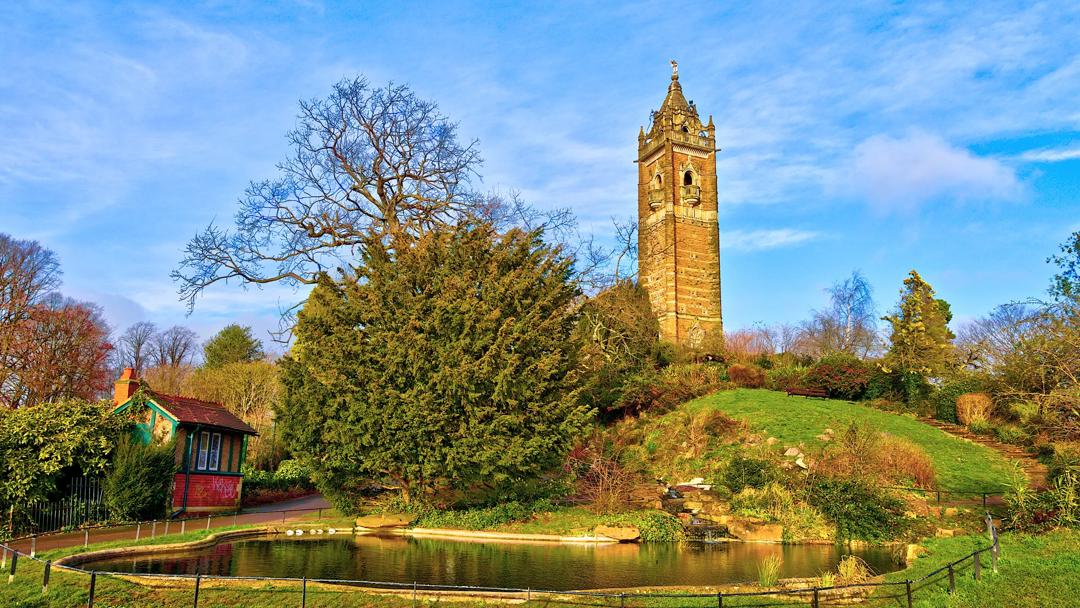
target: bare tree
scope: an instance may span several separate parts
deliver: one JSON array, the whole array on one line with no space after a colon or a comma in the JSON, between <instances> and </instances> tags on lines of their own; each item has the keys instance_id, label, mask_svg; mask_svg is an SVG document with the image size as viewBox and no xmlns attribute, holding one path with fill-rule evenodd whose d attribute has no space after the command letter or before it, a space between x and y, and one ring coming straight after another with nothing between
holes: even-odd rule
<instances>
[{"instance_id":1,"label":"bare tree","mask_svg":"<svg viewBox=\"0 0 1080 608\"><path fill-rule=\"evenodd\" d=\"M625 222L621 222L615 218L611 218L615 229L615 236L616 246L614 254L614 280L617 284L622 279L636 279L637 273L638 235L638 223L633 217L629 217ZM621 270L624 261L634 271L624 274Z\"/></svg>"},{"instance_id":2,"label":"bare tree","mask_svg":"<svg viewBox=\"0 0 1080 608\"><path fill-rule=\"evenodd\" d=\"M879 349L876 312L870 285L859 271L854 271L851 276L829 288L830 307L822 311L814 311L812 318L803 325L803 337L807 346L816 357L835 352L842 352L864 358Z\"/></svg>"},{"instance_id":3,"label":"bare tree","mask_svg":"<svg viewBox=\"0 0 1080 608\"><path fill-rule=\"evenodd\" d=\"M8 395L8 399L0 398L12 404L10 396L20 390L21 376L28 364L25 349L29 346L25 341L31 329L33 312L47 301L52 293L59 287L61 274L55 254L34 241L18 240L0 232L0 395Z\"/></svg>"},{"instance_id":4,"label":"bare tree","mask_svg":"<svg viewBox=\"0 0 1080 608\"><path fill-rule=\"evenodd\" d=\"M154 354L153 343L157 330L155 325L151 322L141 321L132 325L120 336L117 346L120 352L120 361L124 367L131 367L135 370L136 374L140 374L152 360Z\"/></svg>"},{"instance_id":5,"label":"bare tree","mask_svg":"<svg viewBox=\"0 0 1080 608\"><path fill-rule=\"evenodd\" d=\"M197 350L198 344L198 337L196 333L188 328L178 325L153 335L151 339L151 345L153 352L153 365L165 367L176 368L190 363Z\"/></svg>"},{"instance_id":6,"label":"bare tree","mask_svg":"<svg viewBox=\"0 0 1080 608\"><path fill-rule=\"evenodd\" d=\"M108 355L112 347L108 340L109 329L102 317L100 309L92 304L74 301L55 294L31 310L29 322L21 325L17 333L19 366L16 383L10 383L0 400L17 407L70 397L91 400L97 398L109 385Z\"/></svg>"},{"instance_id":7,"label":"bare tree","mask_svg":"<svg viewBox=\"0 0 1080 608\"><path fill-rule=\"evenodd\" d=\"M406 86L371 87L363 77L338 82L328 98L301 102L297 127L287 134L294 153L278 165L279 178L251 183L240 203L233 232L212 224L188 243L182 263L171 275L179 284L179 296L193 308L196 298L212 284L233 280L246 284L313 284L320 271L345 266L356 260L368 239L407 238L448 222L477 207L481 200L467 188L481 161L474 141L463 145L456 138L456 125L440 114L435 103L420 99Z\"/></svg>"},{"instance_id":8,"label":"bare tree","mask_svg":"<svg viewBox=\"0 0 1080 608\"><path fill-rule=\"evenodd\" d=\"M985 317L968 322L959 329L956 344L964 365L974 370L990 370L999 365L1022 344L1026 336L1030 331L1040 311L1035 307L1026 303L1010 303L996 307Z\"/></svg>"}]
</instances>

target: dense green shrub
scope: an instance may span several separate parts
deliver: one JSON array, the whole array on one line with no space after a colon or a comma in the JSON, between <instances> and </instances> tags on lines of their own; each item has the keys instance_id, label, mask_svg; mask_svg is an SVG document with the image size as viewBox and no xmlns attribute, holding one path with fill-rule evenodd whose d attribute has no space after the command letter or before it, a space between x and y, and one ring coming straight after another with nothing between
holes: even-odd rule
<instances>
[{"instance_id":1,"label":"dense green shrub","mask_svg":"<svg viewBox=\"0 0 1080 608\"><path fill-rule=\"evenodd\" d=\"M162 516L166 510L176 468L174 442L169 442L161 445L147 444L124 437L120 440L113 461L112 468L105 480L104 501L111 518L119 520L135 520L152 519Z\"/></svg>"},{"instance_id":2,"label":"dense green shrub","mask_svg":"<svg viewBox=\"0 0 1080 608\"><path fill-rule=\"evenodd\" d=\"M641 535L641 540L647 542L678 542L684 539L684 529L681 522L674 515L661 511L650 510L646 511L634 511L610 516L606 522L610 525L631 525L637 527Z\"/></svg>"},{"instance_id":3,"label":"dense green shrub","mask_svg":"<svg viewBox=\"0 0 1080 608\"><path fill-rule=\"evenodd\" d=\"M804 386L803 380L808 368L800 366L781 366L770 369L766 372L766 388L777 391L782 391L794 388L800 388Z\"/></svg>"},{"instance_id":4,"label":"dense green shrub","mask_svg":"<svg viewBox=\"0 0 1080 608\"><path fill-rule=\"evenodd\" d=\"M1029 434L1017 425L1011 424L1000 424L994 427L994 435L997 440L1003 443L1018 445L1024 445L1029 442L1031 438Z\"/></svg>"},{"instance_id":5,"label":"dense green shrub","mask_svg":"<svg viewBox=\"0 0 1080 608\"><path fill-rule=\"evenodd\" d=\"M722 365L714 363L674 364L658 372L645 371L628 378L623 388L622 402L619 409L627 413L635 413L645 411L666 412L691 399L725 388L726 384L725 369Z\"/></svg>"},{"instance_id":6,"label":"dense green shrub","mask_svg":"<svg viewBox=\"0 0 1080 608\"><path fill-rule=\"evenodd\" d=\"M776 466L767 460L748 457L738 455L730 461L724 471L720 482L735 494L748 487L758 489L764 488L770 482L776 480L779 476Z\"/></svg>"},{"instance_id":7,"label":"dense green shrub","mask_svg":"<svg viewBox=\"0 0 1080 608\"><path fill-rule=\"evenodd\" d=\"M538 500L530 503L512 501L488 507L460 509L439 509L429 506L417 505L411 509L417 515L416 526L424 528L445 528L475 530L484 530L527 519L533 514L554 510L555 506L548 500Z\"/></svg>"},{"instance_id":8,"label":"dense green shrub","mask_svg":"<svg viewBox=\"0 0 1080 608\"><path fill-rule=\"evenodd\" d=\"M958 422L956 406L957 400L963 394L975 392L984 392L987 388L987 379L979 375L967 373L961 373L947 380L939 386L933 389L929 396L934 412L934 416L939 420L956 423Z\"/></svg>"},{"instance_id":9,"label":"dense green shrub","mask_svg":"<svg viewBox=\"0 0 1080 608\"><path fill-rule=\"evenodd\" d=\"M899 499L860 480L852 479L819 479L810 488L808 501L836 526L838 540L884 541L894 539L901 535L907 527L904 515L904 503Z\"/></svg>"},{"instance_id":10,"label":"dense green shrub","mask_svg":"<svg viewBox=\"0 0 1080 608\"><path fill-rule=\"evenodd\" d=\"M830 397L848 400L856 400L862 398L865 394L872 375L872 369L863 361L849 354L843 353L833 353L823 357L808 370L803 379L804 386L826 390Z\"/></svg>"}]
</instances>

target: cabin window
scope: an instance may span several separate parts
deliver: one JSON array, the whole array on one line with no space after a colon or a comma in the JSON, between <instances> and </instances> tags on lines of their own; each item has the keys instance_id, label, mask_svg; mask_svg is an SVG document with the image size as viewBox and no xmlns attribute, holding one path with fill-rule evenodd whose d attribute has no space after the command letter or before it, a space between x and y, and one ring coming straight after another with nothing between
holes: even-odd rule
<instances>
[{"instance_id":1,"label":"cabin window","mask_svg":"<svg viewBox=\"0 0 1080 608\"><path fill-rule=\"evenodd\" d=\"M221 437L221 433L214 433L211 437L209 452L208 470L218 471L220 466Z\"/></svg>"},{"instance_id":2,"label":"cabin window","mask_svg":"<svg viewBox=\"0 0 1080 608\"><path fill-rule=\"evenodd\" d=\"M208 461L209 437L209 432L204 431L199 436L198 459L196 469L205 469Z\"/></svg>"},{"instance_id":3,"label":"cabin window","mask_svg":"<svg viewBox=\"0 0 1080 608\"><path fill-rule=\"evenodd\" d=\"M211 433L207 431L202 431L199 436L198 456L196 469L216 471L219 470L222 438L220 433Z\"/></svg>"},{"instance_id":4,"label":"cabin window","mask_svg":"<svg viewBox=\"0 0 1080 608\"><path fill-rule=\"evenodd\" d=\"M693 175L692 171L687 170L684 174L683 181L685 185L693 185Z\"/></svg>"}]
</instances>

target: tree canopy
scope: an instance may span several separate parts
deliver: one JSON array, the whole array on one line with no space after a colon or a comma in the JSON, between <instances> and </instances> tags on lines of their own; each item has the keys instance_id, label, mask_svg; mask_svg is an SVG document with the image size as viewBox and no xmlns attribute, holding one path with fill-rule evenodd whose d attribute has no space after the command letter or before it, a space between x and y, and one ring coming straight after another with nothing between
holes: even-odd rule
<instances>
[{"instance_id":1,"label":"tree canopy","mask_svg":"<svg viewBox=\"0 0 1080 608\"><path fill-rule=\"evenodd\" d=\"M234 324L230 324L221 330L204 345L204 367L213 369L232 363L255 361L265 356L261 341L253 336L251 328Z\"/></svg>"},{"instance_id":2,"label":"tree canopy","mask_svg":"<svg viewBox=\"0 0 1080 608\"><path fill-rule=\"evenodd\" d=\"M54 253L32 241L21 241L0 233L0 405L22 407L50 400L69 398L93 399L109 385L108 357L112 347L108 340L109 330L97 306L63 297L56 291L60 285L60 269Z\"/></svg>"},{"instance_id":3,"label":"tree canopy","mask_svg":"<svg viewBox=\"0 0 1080 608\"><path fill-rule=\"evenodd\" d=\"M299 315L295 346L282 363L286 395L278 417L291 448L310 464L315 482L339 507L354 512L356 484L368 480L387 480L399 486L405 500L511 486L558 466L590 411L579 403L573 386L574 352L571 336L576 320L572 303L579 293L570 280L572 261L542 242L541 233L513 229L501 235L487 222L471 221L459 226L428 232L409 246L393 250L376 240L370 241L355 272L334 280L323 274Z\"/></svg>"},{"instance_id":4,"label":"tree canopy","mask_svg":"<svg viewBox=\"0 0 1080 608\"><path fill-rule=\"evenodd\" d=\"M905 280L898 305L894 313L883 318L891 325L890 347L885 357L885 366L904 375L915 374L924 377L942 375L954 362L952 340L956 337L947 326L952 316L948 303L935 297L935 290L913 269Z\"/></svg>"}]
</instances>

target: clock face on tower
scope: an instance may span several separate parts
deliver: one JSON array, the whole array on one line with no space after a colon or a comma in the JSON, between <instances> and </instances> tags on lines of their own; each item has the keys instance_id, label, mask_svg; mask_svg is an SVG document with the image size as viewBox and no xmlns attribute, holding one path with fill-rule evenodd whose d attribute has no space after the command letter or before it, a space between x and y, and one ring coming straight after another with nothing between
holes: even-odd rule
<instances>
[{"instance_id":1,"label":"clock face on tower","mask_svg":"<svg viewBox=\"0 0 1080 608\"><path fill-rule=\"evenodd\" d=\"M661 339L700 348L722 334L715 130L711 117L703 124L694 105L685 99L679 80L678 65L673 59L671 80L667 94L659 109L652 113L650 126L639 131L638 167L639 171L639 280L649 293L653 310L660 322Z\"/></svg>"}]
</instances>

